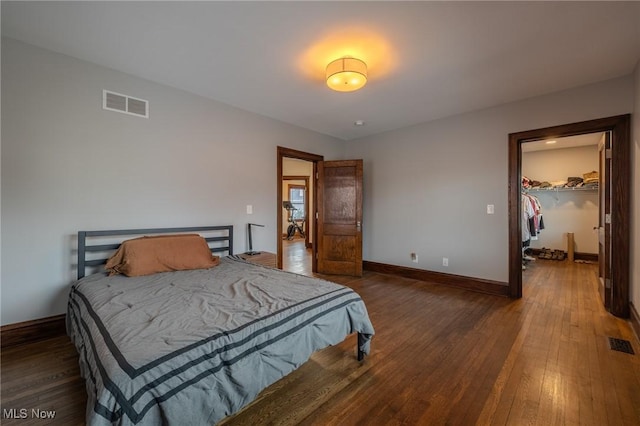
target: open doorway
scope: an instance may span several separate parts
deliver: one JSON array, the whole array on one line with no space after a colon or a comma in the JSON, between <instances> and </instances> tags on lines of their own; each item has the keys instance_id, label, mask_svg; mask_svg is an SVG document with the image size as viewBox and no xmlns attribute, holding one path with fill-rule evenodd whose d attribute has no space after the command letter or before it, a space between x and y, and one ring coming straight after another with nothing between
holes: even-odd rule
<instances>
[{"instance_id":1,"label":"open doorway","mask_svg":"<svg viewBox=\"0 0 640 426\"><path fill-rule=\"evenodd\" d=\"M625 318L629 316L629 247L630 241L629 228L631 166L630 161L630 114L509 134L509 287L511 298L522 298L522 234L523 230L521 194L522 158L522 148L523 144L542 140L601 132L610 132L610 150L606 155L610 161L610 171L607 175L604 185L610 189L608 202L610 206L608 221L611 225L610 240L610 305L606 308L614 315Z\"/></svg>"},{"instance_id":2,"label":"open doorway","mask_svg":"<svg viewBox=\"0 0 640 426\"><path fill-rule=\"evenodd\" d=\"M542 273L549 277L555 276L552 271L560 267L566 267L570 262L609 265L605 253L600 254L599 239L600 194L605 192L606 186L600 184L600 168L599 147L601 142L607 138L609 131L523 143L522 148L522 183L521 190L523 218L522 232L523 248L523 285L527 285L527 278ZM530 270L537 270L536 274L531 275ZM606 254L611 253L607 248Z\"/></svg>"},{"instance_id":3,"label":"open doorway","mask_svg":"<svg viewBox=\"0 0 640 426\"><path fill-rule=\"evenodd\" d=\"M285 249L288 258L300 259L292 268L291 263L287 263L288 269L298 273L317 272L316 254L317 250L316 239L317 234L316 227L315 208L317 200L317 163L323 160L323 156L282 147L277 147L277 180L278 184L277 195L277 267L283 270L285 265L284 261ZM305 198L303 202L305 208L303 224L298 212L294 214L293 220L304 230L304 237L300 240L300 232L296 231L292 240L287 239L287 230L290 224L289 218L290 212L283 207L283 201L291 201L290 186L294 191L303 185ZM297 197L294 204L298 211L302 206Z\"/></svg>"},{"instance_id":4,"label":"open doorway","mask_svg":"<svg viewBox=\"0 0 640 426\"><path fill-rule=\"evenodd\" d=\"M282 190L283 194L283 232L282 236L283 252L283 269L295 273L309 275L312 271L312 261L313 229L315 224L311 217L310 211L316 211L313 202L313 189L310 184L313 174L313 163L309 161L284 157L283 162Z\"/></svg>"},{"instance_id":5,"label":"open doorway","mask_svg":"<svg viewBox=\"0 0 640 426\"><path fill-rule=\"evenodd\" d=\"M310 188L313 192L313 204L315 208L309 213L312 265L311 272L336 275L362 276L362 197L363 159L326 161L321 156L281 147L277 147L277 260L277 268L283 268L283 194L283 167L285 157L309 161L314 165Z\"/></svg>"}]
</instances>

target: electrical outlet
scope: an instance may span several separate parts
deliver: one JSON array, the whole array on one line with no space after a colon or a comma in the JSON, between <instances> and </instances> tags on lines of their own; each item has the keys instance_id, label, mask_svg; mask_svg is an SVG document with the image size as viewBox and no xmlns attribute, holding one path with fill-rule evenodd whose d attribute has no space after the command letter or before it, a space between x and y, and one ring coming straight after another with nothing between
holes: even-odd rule
<instances>
[{"instance_id":1,"label":"electrical outlet","mask_svg":"<svg viewBox=\"0 0 640 426\"><path fill-rule=\"evenodd\" d=\"M246 208L246 213L249 214L253 214L253 209L252 205L247 205Z\"/></svg>"},{"instance_id":2,"label":"electrical outlet","mask_svg":"<svg viewBox=\"0 0 640 426\"><path fill-rule=\"evenodd\" d=\"M443 257L442 261L442 265L446 267L448 266L449 260L447 257Z\"/></svg>"},{"instance_id":3,"label":"electrical outlet","mask_svg":"<svg viewBox=\"0 0 640 426\"><path fill-rule=\"evenodd\" d=\"M412 253L411 252L410 257L412 261L412 262L417 263L418 263L418 255L416 253Z\"/></svg>"}]
</instances>

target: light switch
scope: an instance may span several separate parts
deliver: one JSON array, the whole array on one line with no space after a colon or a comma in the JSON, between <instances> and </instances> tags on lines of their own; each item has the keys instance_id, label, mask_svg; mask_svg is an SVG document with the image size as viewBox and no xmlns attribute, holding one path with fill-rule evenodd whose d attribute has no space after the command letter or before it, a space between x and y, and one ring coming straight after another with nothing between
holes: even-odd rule
<instances>
[{"instance_id":1,"label":"light switch","mask_svg":"<svg viewBox=\"0 0 640 426\"><path fill-rule=\"evenodd\" d=\"M253 214L253 209L252 205L247 205L246 208L246 213L249 214Z\"/></svg>"},{"instance_id":2,"label":"light switch","mask_svg":"<svg viewBox=\"0 0 640 426\"><path fill-rule=\"evenodd\" d=\"M487 214L494 214L494 205L492 204L488 204L487 207Z\"/></svg>"}]
</instances>

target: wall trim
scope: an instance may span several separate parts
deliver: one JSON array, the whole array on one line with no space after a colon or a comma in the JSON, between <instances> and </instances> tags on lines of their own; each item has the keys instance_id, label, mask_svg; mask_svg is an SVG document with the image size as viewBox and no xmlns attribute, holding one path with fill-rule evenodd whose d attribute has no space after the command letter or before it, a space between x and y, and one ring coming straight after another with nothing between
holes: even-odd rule
<instances>
[{"instance_id":1,"label":"wall trim","mask_svg":"<svg viewBox=\"0 0 640 426\"><path fill-rule=\"evenodd\" d=\"M482 293L507 297L509 296L509 288L508 283L464 276L431 271L381 263L368 261L363 261L363 269L374 272L396 275L412 279L450 286Z\"/></svg>"},{"instance_id":2,"label":"wall trim","mask_svg":"<svg viewBox=\"0 0 640 426\"><path fill-rule=\"evenodd\" d=\"M60 336L66 334L65 313L60 315L5 325L0 328L0 345L2 349L9 347L38 341Z\"/></svg>"},{"instance_id":3,"label":"wall trim","mask_svg":"<svg viewBox=\"0 0 640 426\"><path fill-rule=\"evenodd\" d=\"M630 302L630 316L629 320L631 324L632 328L635 332L635 336L638 342L640 342L640 315L636 309L636 308L633 303L634 302Z\"/></svg>"}]
</instances>

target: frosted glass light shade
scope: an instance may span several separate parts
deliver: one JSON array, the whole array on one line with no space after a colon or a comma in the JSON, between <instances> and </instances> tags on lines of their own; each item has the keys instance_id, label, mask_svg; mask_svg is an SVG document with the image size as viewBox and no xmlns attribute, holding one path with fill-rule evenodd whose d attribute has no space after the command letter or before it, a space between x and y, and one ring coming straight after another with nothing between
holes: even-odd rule
<instances>
[{"instance_id":1,"label":"frosted glass light shade","mask_svg":"<svg viewBox=\"0 0 640 426\"><path fill-rule=\"evenodd\" d=\"M326 80L328 87L334 90L342 92L348 92L357 90L363 87L367 81L367 65L362 61L358 59L345 57L333 61L329 63L326 69Z\"/></svg>"}]
</instances>

